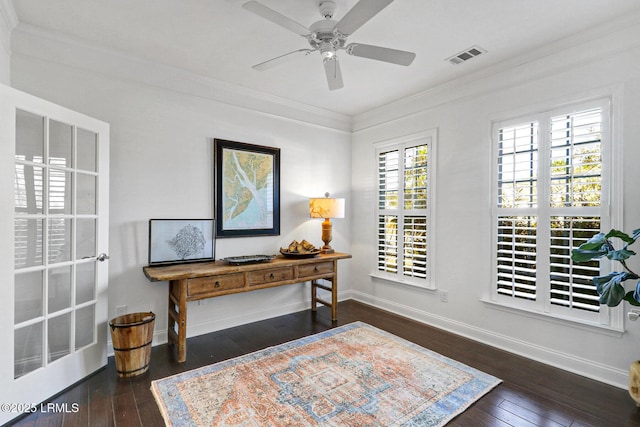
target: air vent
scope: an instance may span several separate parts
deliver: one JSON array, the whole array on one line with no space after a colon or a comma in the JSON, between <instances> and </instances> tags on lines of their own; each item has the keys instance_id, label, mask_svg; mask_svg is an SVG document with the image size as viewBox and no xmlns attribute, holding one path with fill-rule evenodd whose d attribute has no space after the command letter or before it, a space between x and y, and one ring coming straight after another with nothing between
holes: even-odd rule
<instances>
[{"instance_id":1,"label":"air vent","mask_svg":"<svg viewBox=\"0 0 640 427\"><path fill-rule=\"evenodd\" d=\"M451 57L445 60L449 62L456 65L466 61L487 52L478 46L472 46L472 47L458 53Z\"/></svg>"}]
</instances>

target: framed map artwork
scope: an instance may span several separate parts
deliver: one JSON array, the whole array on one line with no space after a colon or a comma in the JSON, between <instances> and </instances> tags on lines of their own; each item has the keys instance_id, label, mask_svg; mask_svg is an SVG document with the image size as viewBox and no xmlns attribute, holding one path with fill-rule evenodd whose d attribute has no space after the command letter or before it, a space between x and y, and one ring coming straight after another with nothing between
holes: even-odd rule
<instances>
[{"instance_id":1,"label":"framed map artwork","mask_svg":"<svg viewBox=\"0 0 640 427\"><path fill-rule=\"evenodd\" d=\"M280 235L280 149L244 143L215 139L215 187L216 237L222 238L230 237Z\"/></svg>"}]
</instances>

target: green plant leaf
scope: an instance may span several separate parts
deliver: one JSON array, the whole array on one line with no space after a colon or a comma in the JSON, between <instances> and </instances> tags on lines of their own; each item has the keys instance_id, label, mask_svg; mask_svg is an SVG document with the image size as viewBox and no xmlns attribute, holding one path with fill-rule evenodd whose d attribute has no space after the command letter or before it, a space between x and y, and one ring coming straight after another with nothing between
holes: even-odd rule
<instances>
[{"instance_id":1,"label":"green plant leaf","mask_svg":"<svg viewBox=\"0 0 640 427\"><path fill-rule=\"evenodd\" d=\"M572 254L571 257L574 262L583 262L600 258L608 253L610 249L604 233L598 233L577 248L572 250Z\"/></svg>"},{"instance_id":2,"label":"green plant leaf","mask_svg":"<svg viewBox=\"0 0 640 427\"><path fill-rule=\"evenodd\" d=\"M615 250L608 253L606 255L608 259L616 261L623 261L631 257L631 256L636 254L635 252L630 250L625 249L621 249L619 250Z\"/></svg>"},{"instance_id":3,"label":"green plant leaf","mask_svg":"<svg viewBox=\"0 0 640 427\"><path fill-rule=\"evenodd\" d=\"M597 259L607 255L608 251L607 249L602 250L589 250L579 249L583 246L572 250L571 259L575 262L582 262L589 261L593 259Z\"/></svg>"},{"instance_id":4,"label":"green plant leaf","mask_svg":"<svg viewBox=\"0 0 640 427\"><path fill-rule=\"evenodd\" d=\"M592 279L600 296L599 300L600 304L605 304L610 307L618 306L625 296L625 290L621 283L630 275L625 272L612 272L607 275L595 277Z\"/></svg>"},{"instance_id":5,"label":"green plant leaf","mask_svg":"<svg viewBox=\"0 0 640 427\"><path fill-rule=\"evenodd\" d=\"M625 244L623 249L626 249L632 244L639 238L640 238L640 229L637 229L632 232L632 241Z\"/></svg>"},{"instance_id":6,"label":"green plant leaf","mask_svg":"<svg viewBox=\"0 0 640 427\"><path fill-rule=\"evenodd\" d=\"M635 305L640 306L640 281L638 281L634 290L635 291L629 291L625 297L625 299L633 305Z\"/></svg>"},{"instance_id":7,"label":"green plant leaf","mask_svg":"<svg viewBox=\"0 0 640 427\"><path fill-rule=\"evenodd\" d=\"M612 229L606 234L605 238L608 239L612 237L616 237L621 239L622 240L626 243L633 243L636 239L623 232L618 230Z\"/></svg>"},{"instance_id":8,"label":"green plant leaf","mask_svg":"<svg viewBox=\"0 0 640 427\"><path fill-rule=\"evenodd\" d=\"M601 250L602 246L606 244L606 238L604 233L598 233L590 238L588 241L580 245L578 249L582 250L587 251Z\"/></svg>"},{"instance_id":9,"label":"green plant leaf","mask_svg":"<svg viewBox=\"0 0 640 427\"><path fill-rule=\"evenodd\" d=\"M627 292L624 298L624 300L630 303L631 305L636 306L640 306L640 300L637 300L634 296L635 292L634 291L630 291L628 292Z\"/></svg>"}]
</instances>

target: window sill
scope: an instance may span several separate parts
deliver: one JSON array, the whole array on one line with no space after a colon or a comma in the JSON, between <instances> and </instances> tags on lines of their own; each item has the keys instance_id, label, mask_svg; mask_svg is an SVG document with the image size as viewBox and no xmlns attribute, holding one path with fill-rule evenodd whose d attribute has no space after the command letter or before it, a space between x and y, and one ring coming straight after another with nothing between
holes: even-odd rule
<instances>
[{"instance_id":1,"label":"window sill","mask_svg":"<svg viewBox=\"0 0 640 427\"><path fill-rule=\"evenodd\" d=\"M576 319L550 313L543 313L538 311L530 310L525 308L515 307L483 298L481 301L493 309L524 316L557 324L600 334L608 336L620 338L626 330L606 325Z\"/></svg>"},{"instance_id":2,"label":"window sill","mask_svg":"<svg viewBox=\"0 0 640 427\"><path fill-rule=\"evenodd\" d=\"M416 281L402 280L392 277L375 273L371 273L368 275L372 278L380 280L391 283L396 285L409 286L430 291L434 291L437 289L433 286L430 286L427 280L425 278L424 284L418 283Z\"/></svg>"}]
</instances>

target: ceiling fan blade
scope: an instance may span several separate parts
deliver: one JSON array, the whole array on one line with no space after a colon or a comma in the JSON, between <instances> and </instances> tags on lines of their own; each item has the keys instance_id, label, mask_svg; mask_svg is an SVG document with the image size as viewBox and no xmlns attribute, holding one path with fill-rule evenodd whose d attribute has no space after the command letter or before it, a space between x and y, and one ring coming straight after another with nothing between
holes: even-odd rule
<instances>
[{"instance_id":1,"label":"ceiling fan blade","mask_svg":"<svg viewBox=\"0 0 640 427\"><path fill-rule=\"evenodd\" d=\"M336 25L336 29L342 34L346 36L351 34L380 12L383 9L390 4L394 0L361 0L344 15Z\"/></svg>"},{"instance_id":2,"label":"ceiling fan blade","mask_svg":"<svg viewBox=\"0 0 640 427\"><path fill-rule=\"evenodd\" d=\"M411 52L363 44L353 43L346 46L347 53L351 55L361 57L407 66L412 63L416 55L415 53Z\"/></svg>"},{"instance_id":3,"label":"ceiling fan blade","mask_svg":"<svg viewBox=\"0 0 640 427\"><path fill-rule=\"evenodd\" d=\"M324 59L324 66L328 84L330 90L334 90L339 89L343 87L343 83L340 66L337 57L334 56L332 59Z\"/></svg>"},{"instance_id":4,"label":"ceiling fan blade","mask_svg":"<svg viewBox=\"0 0 640 427\"><path fill-rule=\"evenodd\" d=\"M315 50L307 49L299 49L279 56L263 62L255 65L252 68L259 71L263 71L277 66L289 61L294 58L294 54L303 52L307 55Z\"/></svg>"},{"instance_id":5,"label":"ceiling fan blade","mask_svg":"<svg viewBox=\"0 0 640 427\"><path fill-rule=\"evenodd\" d=\"M302 36L306 36L310 34L310 30L302 25L272 9L267 7L256 1L250 1L244 4L243 3L243 8L255 14Z\"/></svg>"}]
</instances>

